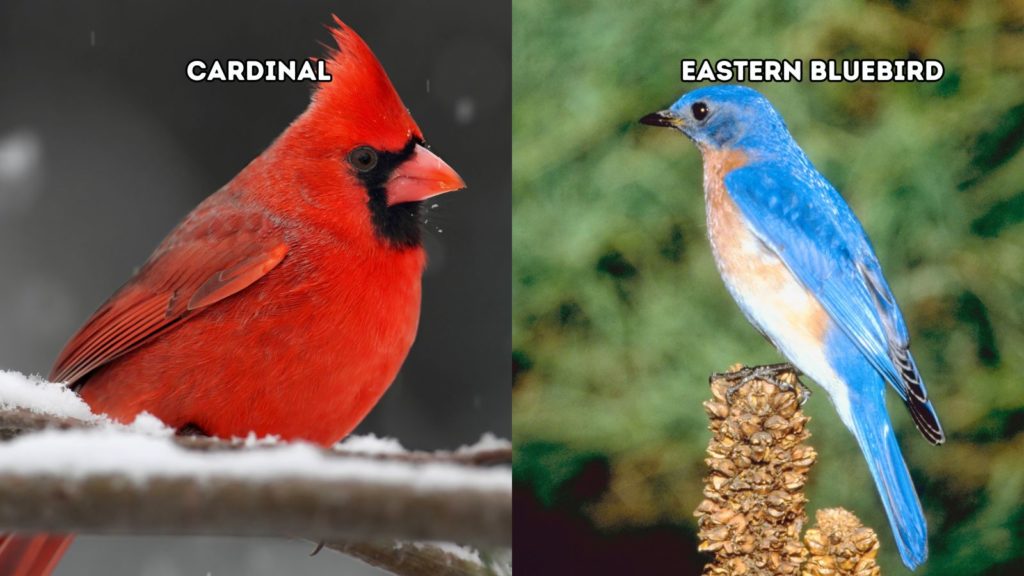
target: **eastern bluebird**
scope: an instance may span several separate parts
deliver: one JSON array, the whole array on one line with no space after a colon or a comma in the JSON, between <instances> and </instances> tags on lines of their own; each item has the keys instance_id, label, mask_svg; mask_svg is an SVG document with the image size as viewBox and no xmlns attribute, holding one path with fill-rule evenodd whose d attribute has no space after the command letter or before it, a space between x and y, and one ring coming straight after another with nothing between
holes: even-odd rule
<instances>
[{"instance_id":1,"label":"eastern bluebird","mask_svg":"<svg viewBox=\"0 0 1024 576\"><path fill-rule=\"evenodd\" d=\"M911 353L906 325L863 228L842 197L812 165L768 100L751 88L724 85L699 89L684 95L668 109L645 116L641 123L678 129L698 146L703 157L708 234L717 266L727 288L746 316L791 362L825 388L842 421L855 435L877 486L904 563L913 570L927 557L927 529L920 503L893 432L885 404L885 383L892 385L907 406L919 431L932 443L941 445L945 437Z\"/></svg>"}]
</instances>

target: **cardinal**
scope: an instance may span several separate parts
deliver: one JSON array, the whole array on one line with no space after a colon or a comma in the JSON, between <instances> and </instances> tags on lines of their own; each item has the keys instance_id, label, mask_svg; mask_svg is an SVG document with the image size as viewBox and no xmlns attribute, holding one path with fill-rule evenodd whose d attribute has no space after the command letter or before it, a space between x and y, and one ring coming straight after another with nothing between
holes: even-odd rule
<instances>
[{"instance_id":1,"label":"cardinal","mask_svg":"<svg viewBox=\"0 0 1024 576\"><path fill-rule=\"evenodd\" d=\"M58 356L49 379L69 385L97 412L126 423L146 411L182 433L226 437L258 434L331 445L350 433L371 410L395 378L415 338L420 313L421 279L427 257L421 243L421 204L426 198L465 187L458 174L425 146L423 134L400 99L378 60L360 37L336 17L331 32L338 47L326 59L332 82L319 84L307 109L262 153L227 184L200 204L162 241L141 269L90 317ZM0 535L0 575L41 576L49 574L70 542L71 535L18 535Z\"/></svg>"}]
</instances>

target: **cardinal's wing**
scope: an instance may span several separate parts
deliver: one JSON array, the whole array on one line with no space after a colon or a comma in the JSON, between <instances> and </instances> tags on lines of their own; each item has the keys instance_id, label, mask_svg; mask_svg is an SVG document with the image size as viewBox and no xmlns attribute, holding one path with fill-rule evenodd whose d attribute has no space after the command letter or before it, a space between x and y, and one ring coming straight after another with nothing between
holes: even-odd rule
<instances>
[{"instance_id":1,"label":"cardinal's wing","mask_svg":"<svg viewBox=\"0 0 1024 576\"><path fill-rule=\"evenodd\" d=\"M73 384L97 368L138 347L157 334L186 319L194 312L242 291L265 275L283 260L288 250L284 236L270 220L259 213L241 214L199 209L188 217L161 245L136 275L99 308L70 340L57 359L50 376L51 381Z\"/></svg>"}]
</instances>

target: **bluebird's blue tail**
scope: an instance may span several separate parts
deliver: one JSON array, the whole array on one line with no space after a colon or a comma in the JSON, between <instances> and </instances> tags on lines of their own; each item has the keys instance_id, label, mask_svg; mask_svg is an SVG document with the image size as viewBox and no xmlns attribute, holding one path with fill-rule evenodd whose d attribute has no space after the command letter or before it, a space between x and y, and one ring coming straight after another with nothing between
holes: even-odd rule
<instances>
[{"instance_id":1,"label":"bluebird's blue tail","mask_svg":"<svg viewBox=\"0 0 1024 576\"><path fill-rule=\"evenodd\" d=\"M885 385L880 376L872 370L861 370L864 380L850 384L853 431L868 464L890 522L903 561L912 571L927 558L927 527L921 506L909 473L892 429L884 398Z\"/></svg>"}]
</instances>

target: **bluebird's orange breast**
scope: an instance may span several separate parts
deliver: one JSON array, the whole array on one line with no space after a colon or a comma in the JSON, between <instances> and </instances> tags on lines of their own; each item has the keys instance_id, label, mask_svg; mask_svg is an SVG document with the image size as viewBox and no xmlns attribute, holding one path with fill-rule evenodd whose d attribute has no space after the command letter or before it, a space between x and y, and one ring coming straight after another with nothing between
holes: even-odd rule
<instances>
[{"instance_id":1,"label":"bluebird's orange breast","mask_svg":"<svg viewBox=\"0 0 1024 576\"><path fill-rule=\"evenodd\" d=\"M830 325L828 314L810 291L799 282L778 255L757 236L748 219L740 210L727 189L724 178L732 171L747 165L748 156L740 150L709 150L704 150L704 182L708 233L717 267L727 287L749 320L781 350L798 357L813 354L815 358L806 358L805 363L817 366L826 362L819 352Z\"/></svg>"}]
</instances>

